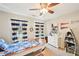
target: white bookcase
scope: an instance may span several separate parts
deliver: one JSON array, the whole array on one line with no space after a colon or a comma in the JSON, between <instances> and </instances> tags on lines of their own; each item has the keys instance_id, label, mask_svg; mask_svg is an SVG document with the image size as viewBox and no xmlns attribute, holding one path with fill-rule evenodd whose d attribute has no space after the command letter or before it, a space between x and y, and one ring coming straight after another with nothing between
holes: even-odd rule
<instances>
[{"instance_id":1,"label":"white bookcase","mask_svg":"<svg viewBox=\"0 0 79 59\"><path fill-rule=\"evenodd\" d=\"M44 28L44 23L39 22L35 22L35 39L45 39Z\"/></svg>"},{"instance_id":2,"label":"white bookcase","mask_svg":"<svg viewBox=\"0 0 79 59\"><path fill-rule=\"evenodd\" d=\"M28 21L22 20L11 19L11 23L12 31L12 38L13 42L19 41L19 39L26 40L28 36L27 33L27 31Z\"/></svg>"}]
</instances>

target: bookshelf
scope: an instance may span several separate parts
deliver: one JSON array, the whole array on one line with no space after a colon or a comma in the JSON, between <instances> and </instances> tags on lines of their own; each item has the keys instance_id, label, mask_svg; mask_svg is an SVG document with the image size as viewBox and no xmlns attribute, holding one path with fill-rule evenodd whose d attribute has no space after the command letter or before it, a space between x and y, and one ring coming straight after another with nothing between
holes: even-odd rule
<instances>
[{"instance_id":1,"label":"bookshelf","mask_svg":"<svg viewBox=\"0 0 79 59\"><path fill-rule=\"evenodd\" d=\"M76 50L76 43L75 38L72 32L71 31L67 32L67 33L65 37L65 44L66 52L68 52L74 54L75 54Z\"/></svg>"},{"instance_id":2,"label":"bookshelf","mask_svg":"<svg viewBox=\"0 0 79 59\"><path fill-rule=\"evenodd\" d=\"M12 39L14 42L19 40L20 39L24 39L25 41L28 37L27 32L28 21L22 20L11 19L11 23L12 31Z\"/></svg>"},{"instance_id":3,"label":"bookshelf","mask_svg":"<svg viewBox=\"0 0 79 59\"><path fill-rule=\"evenodd\" d=\"M39 22L35 22L35 40L36 38L39 39L45 39L44 30L44 23Z\"/></svg>"}]
</instances>

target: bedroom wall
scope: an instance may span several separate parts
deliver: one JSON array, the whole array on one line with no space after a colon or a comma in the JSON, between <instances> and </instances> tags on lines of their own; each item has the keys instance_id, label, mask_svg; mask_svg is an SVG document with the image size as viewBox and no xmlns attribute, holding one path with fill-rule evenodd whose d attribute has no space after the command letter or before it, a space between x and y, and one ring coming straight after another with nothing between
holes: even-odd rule
<instances>
[{"instance_id":1,"label":"bedroom wall","mask_svg":"<svg viewBox=\"0 0 79 59\"><path fill-rule=\"evenodd\" d=\"M79 29L78 25L79 27L79 22L76 21L79 21L79 11L76 11L68 14L60 15L60 16L56 18L48 19L51 21L46 21L45 26L46 24L46 32L45 30L46 34L47 35L48 35L50 31L51 27L51 24L57 24L61 22L62 21L68 21L70 24L70 29L71 27L75 35L78 42L79 44ZM59 47L63 49L64 49L64 38L66 31L67 30L64 30L60 31L59 35L60 37L58 41L59 41ZM71 23L72 20L74 23ZM58 24L58 26L59 26L59 25Z\"/></svg>"},{"instance_id":2,"label":"bedroom wall","mask_svg":"<svg viewBox=\"0 0 79 59\"><path fill-rule=\"evenodd\" d=\"M19 15L9 13L1 11L0 12L0 38L4 38L6 42L7 40L8 43L12 43L13 42L11 38L11 23L10 19L14 19L23 20L27 20L29 25L28 26L28 31L27 29L28 35L28 39L31 40L34 38L34 33L29 31L29 28L34 26L34 21L31 17L31 20L30 18L28 19L27 17ZM21 40L20 38L19 40Z\"/></svg>"}]
</instances>

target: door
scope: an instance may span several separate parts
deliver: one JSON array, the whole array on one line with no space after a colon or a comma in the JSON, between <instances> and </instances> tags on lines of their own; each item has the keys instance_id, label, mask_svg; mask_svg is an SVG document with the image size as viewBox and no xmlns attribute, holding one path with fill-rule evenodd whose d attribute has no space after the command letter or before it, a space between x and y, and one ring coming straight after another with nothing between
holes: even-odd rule
<instances>
[{"instance_id":1,"label":"door","mask_svg":"<svg viewBox=\"0 0 79 59\"><path fill-rule=\"evenodd\" d=\"M53 45L53 46L58 48L58 38L57 34L55 34L51 36L48 36L48 42L49 44Z\"/></svg>"}]
</instances>

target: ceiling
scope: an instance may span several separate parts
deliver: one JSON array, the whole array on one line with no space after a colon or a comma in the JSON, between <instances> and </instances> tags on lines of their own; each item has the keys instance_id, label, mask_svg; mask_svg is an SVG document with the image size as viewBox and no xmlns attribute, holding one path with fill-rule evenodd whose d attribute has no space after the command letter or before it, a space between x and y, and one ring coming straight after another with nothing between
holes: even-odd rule
<instances>
[{"instance_id":1,"label":"ceiling","mask_svg":"<svg viewBox=\"0 0 79 59\"><path fill-rule=\"evenodd\" d=\"M74 11L78 11L79 9L79 3L62 3L57 5L52 8L52 11L53 9L55 13L53 14L46 13L48 14L41 16L39 16L40 11L39 10L33 11L29 11L29 9L34 8L40 8L40 4L38 3L0 3L0 10L3 10L4 11L13 13L26 16L29 16L27 15L32 16L38 19L43 20L47 20L51 18L54 18L64 14L74 12Z\"/></svg>"}]
</instances>

